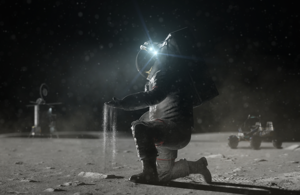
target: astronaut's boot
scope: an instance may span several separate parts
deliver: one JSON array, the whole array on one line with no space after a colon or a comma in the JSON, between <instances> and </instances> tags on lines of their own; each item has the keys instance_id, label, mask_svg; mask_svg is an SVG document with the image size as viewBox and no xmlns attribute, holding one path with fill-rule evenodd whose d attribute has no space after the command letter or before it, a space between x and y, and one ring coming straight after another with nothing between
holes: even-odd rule
<instances>
[{"instance_id":1,"label":"astronaut's boot","mask_svg":"<svg viewBox=\"0 0 300 195\"><path fill-rule=\"evenodd\" d=\"M203 157L198 160L194 162L188 161L189 171L190 174L201 174L203 177L205 182L207 183L211 183L212 181L212 177L210 172L207 167L208 166L207 159L204 157Z\"/></svg>"},{"instance_id":2,"label":"astronaut's boot","mask_svg":"<svg viewBox=\"0 0 300 195\"><path fill-rule=\"evenodd\" d=\"M139 174L131 176L129 179L131 181L137 183L157 183L158 181L158 175L156 165L156 155L155 157L144 159L142 159L143 172Z\"/></svg>"}]
</instances>

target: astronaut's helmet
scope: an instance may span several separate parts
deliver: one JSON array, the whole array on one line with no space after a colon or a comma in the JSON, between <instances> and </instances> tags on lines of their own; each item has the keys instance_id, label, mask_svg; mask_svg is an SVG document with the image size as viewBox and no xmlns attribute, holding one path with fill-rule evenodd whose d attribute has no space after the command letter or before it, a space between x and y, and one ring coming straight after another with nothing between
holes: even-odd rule
<instances>
[{"instance_id":1,"label":"astronaut's helmet","mask_svg":"<svg viewBox=\"0 0 300 195\"><path fill-rule=\"evenodd\" d=\"M195 42L191 33L188 28L183 28L170 33L168 35L162 42L156 42L148 41L144 43L144 44L140 46L140 50L136 58L136 67L139 73L144 77L148 79L152 77L153 73L154 75L157 70L164 68L177 68L175 64L180 64L180 61L183 60L182 55L186 58L193 58L194 54L195 46Z\"/></svg>"},{"instance_id":2,"label":"astronaut's helmet","mask_svg":"<svg viewBox=\"0 0 300 195\"><path fill-rule=\"evenodd\" d=\"M152 71L150 71L155 63L157 59L157 57L159 50L158 51L157 47L151 46L151 48L149 42L145 42L140 48L141 48L136 57L136 68L140 74L141 75L145 78L147 78L149 74ZM147 48L146 46L148 46L148 50Z\"/></svg>"},{"instance_id":3,"label":"astronaut's helmet","mask_svg":"<svg viewBox=\"0 0 300 195\"><path fill-rule=\"evenodd\" d=\"M195 31L188 28L183 28L169 33L165 40L159 43L149 41L140 46L140 50L136 59L136 66L140 74L149 80L154 76L157 71L162 70L166 71L169 74L179 75L184 79L189 79L193 90L192 94L194 107L196 107L218 95L218 91L206 65L197 46L197 42L194 36ZM145 72L151 68L151 70L147 76Z\"/></svg>"}]
</instances>

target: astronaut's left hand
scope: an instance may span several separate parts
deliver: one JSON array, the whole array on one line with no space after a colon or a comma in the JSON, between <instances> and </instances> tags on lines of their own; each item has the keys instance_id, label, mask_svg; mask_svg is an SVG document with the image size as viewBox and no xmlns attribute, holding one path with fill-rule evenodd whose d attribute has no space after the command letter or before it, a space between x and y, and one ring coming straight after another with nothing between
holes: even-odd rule
<instances>
[{"instance_id":1,"label":"astronaut's left hand","mask_svg":"<svg viewBox=\"0 0 300 195\"><path fill-rule=\"evenodd\" d=\"M122 108L121 104L121 100L116 99L118 98L113 97L111 101L105 103L105 105L115 108Z\"/></svg>"}]
</instances>

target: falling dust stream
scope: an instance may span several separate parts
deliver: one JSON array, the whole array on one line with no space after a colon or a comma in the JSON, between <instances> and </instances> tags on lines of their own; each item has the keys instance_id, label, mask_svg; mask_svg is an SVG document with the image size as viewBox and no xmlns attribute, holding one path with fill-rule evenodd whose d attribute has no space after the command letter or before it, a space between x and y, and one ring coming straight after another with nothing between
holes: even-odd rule
<instances>
[{"instance_id":1,"label":"falling dust stream","mask_svg":"<svg viewBox=\"0 0 300 195\"><path fill-rule=\"evenodd\" d=\"M103 170L106 172L110 171L115 164L116 164L115 159L116 161L116 138L117 128L116 124L117 116L116 109L113 108L106 105L104 105L103 112L103 158L104 156Z\"/></svg>"}]
</instances>

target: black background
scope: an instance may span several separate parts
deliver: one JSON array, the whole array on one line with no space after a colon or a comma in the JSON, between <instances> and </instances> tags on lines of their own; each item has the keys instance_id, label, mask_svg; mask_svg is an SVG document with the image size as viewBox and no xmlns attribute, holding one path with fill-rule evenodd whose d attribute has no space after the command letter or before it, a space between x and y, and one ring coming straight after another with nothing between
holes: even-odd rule
<instances>
[{"instance_id":1,"label":"black background","mask_svg":"<svg viewBox=\"0 0 300 195\"><path fill-rule=\"evenodd\" d=\"M298 42L299 30L299 10L293 1L268 1L264 0L247 2L235 0L229 1L91 1L69 1L23 0L18 1L0 0L0 62L1 66L0 83L0 132L30 131L33 121L33 108L26 107L30 101L35 101L39 96L39 86L45 82L49 87L49 96L47 102L63 102L63 105L53 108L58 116L59 131L76 130L101 130L103 103L115 96L121 99L124 95L143 90L146 80L139 77L134 65L134 60L140 45L149 39L147 33L155 41L161 41L172 31L187 26L193 29L198 38L197 45L202 52L220 94L217 98L195 109L195 130L199 132L222 131L235 131L249 114L262 116L262 126L267 121L272 121L275 129L280 130L287 139L300 139L299 132L300 106L299 97L299 62L300 58ZM127 112L118 110L118 130L130 131L130 122L137 119L143 111Z\"/></svg>"}]
</instances>

